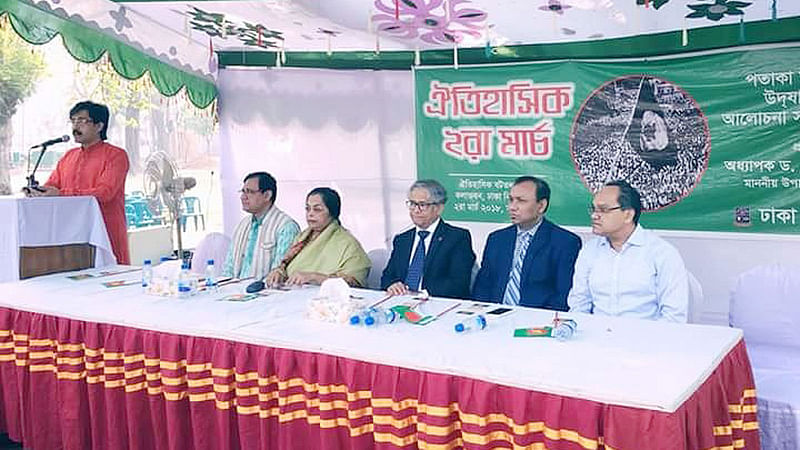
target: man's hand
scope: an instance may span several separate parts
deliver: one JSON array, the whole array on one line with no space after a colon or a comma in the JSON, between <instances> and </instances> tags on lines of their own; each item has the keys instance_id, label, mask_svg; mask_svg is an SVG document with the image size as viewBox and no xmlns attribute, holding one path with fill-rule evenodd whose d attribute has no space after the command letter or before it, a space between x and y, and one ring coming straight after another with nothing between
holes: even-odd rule
<instances>
[{"instance_id":1,"label":"man's hand","mask_svg":"<svg viewBox=\"0 0 800 450\"><path fill-rule=\"evenodd\" d=\"M394 296L405 295L409 293L408 287L402 281L398 281L388 286L386 290L388 294Z\"/></svg>"},{"instance_id":2,"label":"man's hand","mask_svg":"<svg viewBox=\"0 0 800 450\"><path fill-rule=\"evenodd\" d=\"M43 187L44 191L41 195L46 196L56 196L60 195L60 189L52 186L45 186Z\"/></svg>"}]
</instances>

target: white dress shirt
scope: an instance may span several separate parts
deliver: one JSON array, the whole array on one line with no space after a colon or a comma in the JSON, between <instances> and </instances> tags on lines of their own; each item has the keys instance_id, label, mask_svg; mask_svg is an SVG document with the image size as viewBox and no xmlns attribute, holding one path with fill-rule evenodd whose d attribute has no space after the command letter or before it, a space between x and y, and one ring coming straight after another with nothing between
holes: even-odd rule
<instances>
[{"instance_id":1,"label":"white dress shirt","mask_svg":"<svg viewBox=\"0 0 800 450\"><path fill-rule=\"evenodd\" d=\"M687 319L688 301L688 277L682 258L675 248L654 233L637 225L619 252L615 251L606 237L595 237L582 248L576 261L573 285L567 300L571 311L669 321L686 323Z\"/></svg>"}]
</instances>

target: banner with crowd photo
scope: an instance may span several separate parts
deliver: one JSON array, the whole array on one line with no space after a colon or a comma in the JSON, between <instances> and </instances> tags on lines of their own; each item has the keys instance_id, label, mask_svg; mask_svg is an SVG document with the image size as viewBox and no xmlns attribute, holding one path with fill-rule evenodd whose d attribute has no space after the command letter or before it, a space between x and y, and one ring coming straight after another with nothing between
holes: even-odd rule
<instances>
[{"instance_id":1,"label":"banner with crowd photo","mask_svg":"<svg viewBox=\"0 0 800 450\"><path fill-rule=\"evenodd\" d=\"M641 222L651 228L727 232L800 233L800 51L793 47L668 59L612 63L568 62L474 67L417 69L415 73L418 177L439 179L449 191L445 217L457 221L509 222L506 206L509 186L518 175L536 175L548 181L552 191L548 217L562 225L589 226L588 208L592 193L609 180L625 179L641 192L646 211Z\"/></svg>"}]
</instances>

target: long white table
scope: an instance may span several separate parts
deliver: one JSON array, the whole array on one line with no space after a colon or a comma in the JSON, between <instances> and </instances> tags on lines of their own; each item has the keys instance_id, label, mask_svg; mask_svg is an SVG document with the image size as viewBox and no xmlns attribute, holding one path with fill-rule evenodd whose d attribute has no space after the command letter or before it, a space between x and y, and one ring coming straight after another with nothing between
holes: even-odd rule
<instances>
[{"instance_id":1,"label":"long white table","mask_svg":"<svg viewBox=\"0 0 800 450\"><path fill-rule=\"evenodd\" d=\"M68 320L112 325L174 335L193 336L313 354L319 354L418 372L445 375L552 396L575 399L593 404L653 412L664 418L685 412L687 401L697 394L707 381L731 353L744 353L741 330L722 327L663 323L620 318L604 318L580 314L568 315L578 321L579 332L573 340L562 342L546 338L512 338L514 328L546 325L553 319L553 312L519 307L505 317L491 318L487 330L464 335L455 334L452 325L466 317L451 311L425 327L403 322L371 329L319 322L304 318L308 301L319 292L316 286L274 293L243 303L220 301L227 294L242 292L246 283L223 287L219 294L201 294L184 300L144 295L138 285L106 289L100 282L139 279L139 271L115 276L74 281L61 274L1 285L0 307ZM757 446L757 424L753 410L741 405L746 398L755 402L749 365L745 357L737 369L748 388L722 406L753 414L709 427L708 433L728 430L734 442L746 442L734 432L738 425L741 432L756 430L755 444L748 440L750 447ZM435 314L453 305L456 300L432 299L424 304L426 313ZM357 289L354 294L370 302L380 299L384 293ZM388 301L386 305L411 300L402 297ZM473 302L461 301L465 307ZM680 440L683 436L668 436Z\"/></svg>"},{"instance_id":2,"label":"long white table","mask_svg":"<svg viewBox=\"0 0 800 450\"><path fill-rule=\"evenodd\" d=\"M45 197L27 198L21 195L0 196L0 216L3 220L0 229L0 257L4 263L0 269L0 282L19 280L19 247L38 247L88 243L95 247L95 267L102 267L116 263L103 219L96 199L90 196L72 197Z\"/></svg>"}]
</instances>

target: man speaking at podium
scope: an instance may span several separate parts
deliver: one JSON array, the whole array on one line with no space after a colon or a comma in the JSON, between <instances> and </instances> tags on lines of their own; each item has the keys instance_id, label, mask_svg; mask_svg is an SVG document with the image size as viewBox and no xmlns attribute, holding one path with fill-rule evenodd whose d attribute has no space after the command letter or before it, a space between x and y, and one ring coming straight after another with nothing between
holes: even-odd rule
<instances>
[{"instance_id":1,"label":"man speaking at podium","mask_svg":"<svg viewBox=\"0 0 800 450\"><path fill-rule=\"evenodd\" d=\"M126 152L122 149L106 142L109 119L109 110L105 105L85 101L76 104L70 111L70 119L73 137L81 146L70 150L61 158L40 193L31 190L32 195L57 196L93 196L97 199L109 236L114 255L119 264L130 264L126 221L124 207L125 181L129 166L129 162Z\"/></svg>"}]
</instances>

